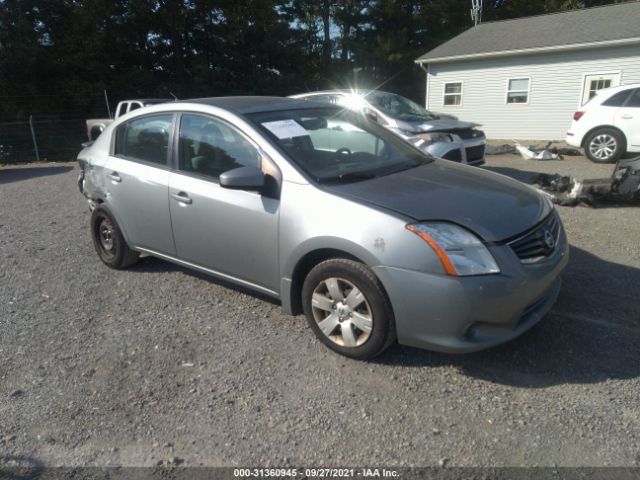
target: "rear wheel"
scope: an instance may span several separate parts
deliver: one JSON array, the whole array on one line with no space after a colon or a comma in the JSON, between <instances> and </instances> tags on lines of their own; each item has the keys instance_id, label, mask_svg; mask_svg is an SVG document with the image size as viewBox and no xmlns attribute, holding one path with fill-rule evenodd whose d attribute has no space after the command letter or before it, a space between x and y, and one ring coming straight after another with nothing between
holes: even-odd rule
<instances>
[{"instance_id":1,"label":"rear wheel","mask_svg":"<svg viewBox=\"0 0 640 480\"><path fill-rule=\"evenodd\" d=\"M115 220L106 207L100 206L94 210L91 218L92 236L93 242L99 257L108 266L115 269L123 269L137 263L139 255L138 252L131 250L127 244Z\"/></svg>"},{"instance_id":2,"label":"rear wheel","mask_svg":"<svg viewBox=\"0 0 640 480\"><path fill-rule=\"evenodd\" d=\"M593 131L585 140L585 152L587 157L595 163L615 163L622 155L625 151L626 147L625 141L623 135L617 130L609 128L604 128Z\"/></svg>"},{"instance_id":3,"label":"rear wheel","mask_svg":"<svg viewBox=\"0 0 640 480\"><path fill-rule=\"evenodd\" d=\"M344 259L331 259L321 263L312 269L305 280L302 291L303 308L309 325L320 341L333 350L341 354L355 359L366 360L374 357L386 349L395 339L395 327L391 305L378 279L368 267L355 261Z\"/></svg>"}]
</instances>

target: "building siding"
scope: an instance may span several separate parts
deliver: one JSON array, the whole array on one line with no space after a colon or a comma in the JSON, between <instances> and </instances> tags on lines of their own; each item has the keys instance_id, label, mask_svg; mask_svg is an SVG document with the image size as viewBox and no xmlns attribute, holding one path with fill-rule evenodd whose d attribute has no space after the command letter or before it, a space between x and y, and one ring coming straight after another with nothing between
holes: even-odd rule
<instances>
[{"instance_id":1,"label":"building siding","mask_svg":"<svg viewBox=\"0 0 640 480\"><path fill-rule=\"evenodd\" d=\"M573 113L580 107L585 74L621 72L621 84L640 83L640 47L632 46L548 54L544 54L429 65L427 84L426 107L433 111L456 115L459 119L480 123L488 138L498 139L524 139L557 140L563 139L572 119ZM506 104L507 81L511 78L530 78L528 104ZM444 83L463 81L462 106L443 106Z\"/></svg>"}]
</instances>

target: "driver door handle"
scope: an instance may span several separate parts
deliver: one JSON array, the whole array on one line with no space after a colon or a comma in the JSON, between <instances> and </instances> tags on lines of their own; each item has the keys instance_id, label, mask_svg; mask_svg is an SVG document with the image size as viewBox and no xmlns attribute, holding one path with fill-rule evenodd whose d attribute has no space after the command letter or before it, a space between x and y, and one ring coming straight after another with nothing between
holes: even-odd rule
<instances>
[{"instance_id":1,"label":"driver door handle","mask_svg":"<svg viewBox=\"0 0 640 480\"><path fill-rule=\"evenodd\" d=\"M181 203L186 204L191 204L192 200L186 193L181 191L181 192L171 194L171 197Z\"/></svg>"},{"instance_id":2,"label":"driver door handle","mask_svg":"<svg viewBox=\"0 0 640 480\"><path fill-rule=\"evenodd\" d=\"M117 172L116 173L115 171L110 174L107 175L111 180L118 183L122 181L122 179Z\"/></svg>"}]
</instances>

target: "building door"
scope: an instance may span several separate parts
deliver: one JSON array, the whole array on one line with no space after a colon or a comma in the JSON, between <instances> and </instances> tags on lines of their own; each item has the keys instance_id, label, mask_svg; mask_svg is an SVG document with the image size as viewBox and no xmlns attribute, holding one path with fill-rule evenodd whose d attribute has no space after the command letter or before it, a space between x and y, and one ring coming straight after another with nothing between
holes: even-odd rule
<instances>
[{"instance_id":1,"label":"building door","mask_svg":"<svg viewBox=\"0 0 640 480\"><path fill-rule=\"evenodd\" d=\"M618 86L620 83L620 73L609 73L607 74L587 74L584 81L582 97L582 105L586 104L590 100L594 97L597 91L603 89Z\"/></svg>"}]
</instances>

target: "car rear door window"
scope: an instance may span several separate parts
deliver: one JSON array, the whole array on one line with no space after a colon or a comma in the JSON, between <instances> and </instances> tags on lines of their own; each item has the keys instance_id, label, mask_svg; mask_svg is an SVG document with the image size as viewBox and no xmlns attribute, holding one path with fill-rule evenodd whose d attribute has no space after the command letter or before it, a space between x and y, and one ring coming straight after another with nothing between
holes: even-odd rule
<instances>
[{"instance_id":1,"label":"car rear door window","mask_svg":"<svg viewBox=\"0 0 640 480\"><path fill-rule=\"evenodd\" d=\"M245 166L252 166L261 167L261 157L257 148L247 140L245 136L226 122L211 117L194 114L183 114L180 121L179 142L178 146L179 154L178 168L182 171L194 173L216 179L226 171Z\"/></svg>"},{"instance_id":2,"label":"car rear door window","mask_svg":"<svg viewBox=\"0 0 640 480\"><path fill-rule=\"evenodd\" d=\"M640 89L635 89L632 93L627 102L624 107L639 108L640 108Z\"/></svg>"},{"instance_id":3,"label":"car rear door window","mask_svg":"<svg viewBox=\"0 0 640 480\"><path fill-rule=\"evenodd\" d=\"M132 120L121 125L117 128L114 155L130 159L143 161L159 165L166 166L168 157L169 133L171 129L173 118L172 113L146 116Z\"/></svg>"},{"instance_id":4,"label":"car rear door window","mask_svg":"<svg viewBox=\"0 0 640 480\"><path fill-rule=\"evenodd\" d=\"M623 105L629 96L630 92L629 90L625 90L615 94L608 99L601 103L604 106L619 107Z\"/></svg>"}]
</instances>

